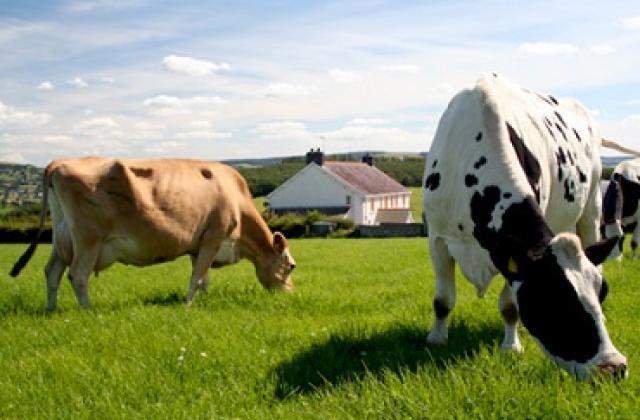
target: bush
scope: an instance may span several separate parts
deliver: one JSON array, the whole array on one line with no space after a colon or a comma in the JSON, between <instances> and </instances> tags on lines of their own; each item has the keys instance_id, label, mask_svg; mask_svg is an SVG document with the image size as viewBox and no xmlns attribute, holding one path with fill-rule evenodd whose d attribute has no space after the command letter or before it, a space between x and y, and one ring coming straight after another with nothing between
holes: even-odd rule
<instances>
[{"instance_id":1,"label":"bush","mask_svg":"<svg viewBox=\"0 0 640 420\"><path fill-rule=\"evenodd\" d=\"M334 216L328 217L317 211L312 211L305 214L294 214L290 213L282 215L273 215L266 211L263 216L271 231L278 231L282 233L288 238L294 238L310 236L311 229L311 225L316 222L323 221L331 222L336 224L336 232L331 237L348 236L354 228L354 223L350 219L346 219L339 216Z\"/></svg>"}]
</instances>

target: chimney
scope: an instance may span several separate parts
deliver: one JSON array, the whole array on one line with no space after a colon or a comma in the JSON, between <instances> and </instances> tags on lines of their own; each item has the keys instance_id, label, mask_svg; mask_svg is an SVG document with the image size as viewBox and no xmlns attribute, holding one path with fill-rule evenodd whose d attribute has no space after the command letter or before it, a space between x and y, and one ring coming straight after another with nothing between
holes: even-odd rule
<instances>
[{"instance_id":1,"label":"chimney","mask_svg":"<svg viewBox=\"0 0 640 420\"><path fill-rule=\"evenodd\" d=\"M322 151L321 153L320 148L319 148L314 151L313 147L306 155L306 163L307 165L313 162L320 166L322 166L324 162L324 155Z\"/></svg>"},{"instance_id":2,"label":"chimney","mask_svg":"<svg viewBox=\"0 0 640 420\"><path fill-rule=\"evenodd\" d=\"M366 153L362 158L362 162L365 163L370 166L373 166L374 158L373 156L368 153Z\"/></svg>"}]
</instances>

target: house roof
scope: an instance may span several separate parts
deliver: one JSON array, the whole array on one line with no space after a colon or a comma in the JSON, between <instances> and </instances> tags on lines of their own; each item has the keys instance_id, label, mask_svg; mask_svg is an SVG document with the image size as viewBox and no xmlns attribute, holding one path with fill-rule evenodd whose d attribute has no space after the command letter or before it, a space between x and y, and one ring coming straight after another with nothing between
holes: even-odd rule
<instances>
[{"instance_id":1,"label":"house roof","mask_svg":"<svg viewBox=\"0 0 640 420\"><path fill-rule=\"evenodd\" d=\"M385 173L374 166L370 166L366 163L352 162L325 161L322 168L340 179L357 190L367 194L407 193L409 190Z\"/></svg>"}]
</instances>

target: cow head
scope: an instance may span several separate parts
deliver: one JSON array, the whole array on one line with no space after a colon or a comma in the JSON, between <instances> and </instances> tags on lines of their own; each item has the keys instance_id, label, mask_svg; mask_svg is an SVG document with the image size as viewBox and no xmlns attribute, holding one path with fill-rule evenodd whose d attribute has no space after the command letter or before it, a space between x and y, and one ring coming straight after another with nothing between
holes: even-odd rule
<instances>
[{"instance_id":1,"label":"cow head","mask_svg":"<svg viewBox=\"0 0 640 420\"><path fill-rule=\"evenodd\" d=\"M291 255L287 241L282 233L276 231L273 235L271 252L266 255L260 263L256 265L257 276L261 284L268 289L279 289L289 291L293 291L293 283L291 277L291 273L296 266L295 261Z\"/></svg>"},{"instance_id":2,"label":"cow head","mask_svg":"<svg viewBox=\"0 0 640 420\"><path fill-rule=\"evenodd\" d=\"M563 233L556 236L542 249L523 258L517 258L511 262L511 269L517 272L512 281L512 287L518 306L520 317L524 325L551 359L577 377L583 379L598 371L610 373L616 376L625 377L627 373L627 360L612 344L607 331L601 305L607 293L607 284L597 266L604 260L616 243L616 238L598 243L583 251L578 236L571 234Z\"/></svg>"}]
</instances>

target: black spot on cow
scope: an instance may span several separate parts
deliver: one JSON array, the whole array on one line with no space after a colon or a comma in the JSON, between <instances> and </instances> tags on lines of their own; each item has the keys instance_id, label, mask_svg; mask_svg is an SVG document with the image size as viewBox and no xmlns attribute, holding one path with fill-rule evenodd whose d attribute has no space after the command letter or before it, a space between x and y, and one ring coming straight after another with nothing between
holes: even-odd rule
<instances>
[{"instance_id":1,"label":"black spot on cow","mask_svg":"<svg viewBox=\"0 0 640 420\"><path fill-rule=\"evenodd\" d=\"M572 155L571 151L567 150L567 157L569 161L571 166L574 166L575 164L574 157Z\"/></svg>"},{"instance_id":2,"label":"black spot on cow","mask_svg":"<svg viewBox=\"0 0 640 420\"><path fill-rule=\"evenodd\" d=\"M520 163L526 175L528 181L538 202L540 201L540 192L538 183L541 175L541 168L539 163L535 156L528 149L520 137L509 123L506 124L510 140Z\"/></svg>"},{"instance_id":3,"label":"black spot on cow","mask_svg":"<svg viewBox=\"0 0 640 420\"><path fill-rule=\"evenodd\" d=\"M637 226L637 222L633 222L623 226L623 231L626 233L631 233L635 230Z\"/></svg>"},{"instance_id":4,"label":"black spot on cow","mask_svg":"<svg viewBox=\"0 0 640 420\"><path fill-rule=\"evenodd\" d=\"M507 324L515 324L518 320L519 316L517 307L513 304L509 302L508 304L501 308L501 313L504 319Z\"/></svg>"},{"instance_id":5,"label":"black spot on cow","mask_svg":"<svg viewBox=\"0 0 640 420\"><path fill-rule=\"evenodd\" d=\"M574 202L575 200L575 195L574 197L575 190L575 186L573 182L568 177L564 182L564 188L565 192L564 197L566 201L570 202Z\"/></svg>"},{"instance_id":6,"label":"black spot on cow","mask_svg":"<svg viewBox=\"0 0 640 420\"><path fill-rule=\"evenodd\" d=\"M562 135L565 141L568 141L566 134L563 129L560 125L561 124L555 123L554 125L556 128Z\"/></svg>"},{"instance_id":7,"label":"black spot on cow","mask_svg":"<svg viewBox=\"0 0 640 420\"><path fill-rule=\"evenodd\" d=\"M639 182L640 180L640 175L637 175L636 177Z\"/></svg>"},{"instance_id":8,"label":"black spot on cow","mask_svg":"<svg viewBox=\"0 0 640 420\"><path fill-rule=\"evenodd\" d=\"M555 111L554 112L554 113L556 117L564 127L568 129L568 127L566 123L562 117L559 112Z\"/></svg>"},{"instance_id":9,"label":"black spot on cow","mask_svg":"<svg viewBox=\"0 0 640 420\"><path fill-rule=\"evenodd\" d=\"M601 305L602 304L606 298L608 294L609 286L608 288L608 283L604 277L603 276L600 290L598 294L598 298Z\"/></svg>"},{"instance_id":10,"label":"black spot on cow","mask_svg":"<svg viewBox=\"0 0 640 420\"><path fill-rule=\"evenodd\" d=\"M560 164L566 164L567 161L566 156L563 149L561 148L559 148L557 152L558 162Z\"/></svg>"},{"instance_id":11,"label":"black spot on cow","mask_svg":"<svg viewBox=\"0 0 640 420\"><path fill-rule=\"evenodd\" d=\"M623 200L622 217L629 217L635 215L638 210L638 205L640 198L640 185L635 182L631 181L615 172L612 178L620 183L620 185L622 192Z\"/></svg>"},{"instance_id":12,"label":"black spot on cow","mask_svg":"<svg viewBox=\"0 0 640 420\"><path fill-rule=\"evenodd\" d=\"M472 219L474 223L473 234L481 246L488 251L493 263L498 269L510 282L515 279L517 274L508 269L508 263L511 258L515 259L519 266L527 259L530 254L535 254L554 237L544 221L538 205L531 196L527 197L521 202L508 205L502 216L502 224L499 230L494 227L489 227L493 218L492 214L500 200L500 189L496 186L487 186L484 190L482 195L478 190L473 195L470 203ZM523 223L524 219L528 223Z\"/></svg>"},{"instance_id":13,"label":"black spot on cow","mask_svg":"<svg viewBox=\"0 0 640 420\"><path fill-rule=\"evenodd\" d=\"M440 298L435 298L433 302L434 311L438 319L442 319L446 318L450 311L450 309L443 300L439 299Z\"/></svg>"},{"instance_id":14,"label":"black spot on cow","mask_svg":"<svg viewBox=\"0 0 640 420\"><path fill-rule=\"evenodd\" d=\"M481 156L479 160L475 163L474 162L474 167L476 170L480 168L482 166L487 163L487 159L483 156Z\"/></svg>"},{"instance_id":15,"label":"black spot on cow","mask_svg":"<svg viewBox=\"0 0 640 420\"><path fill-rule=\"evenodd\" d=\"M587 183L588 179L586 174L583 172L579 166L576 166L577 171L579 180L579 182L583 183Z\"/></svg>"},{"instance_id":16,"label":"black spot on cow","mask_svg":"<svg viewBox=\"0 0 640 420\"><path fill-rule=\"evenodd\" d=\"M577 295L575 290L567 279L555 256L550 252L545 252L542 258L528 267L527 277L517 291L517 297L520 319L529 332L540 341L548 352L565 360L585 363L597 354L600 344L600 340L594 318L584 308Z\"/></svg>"},{"instance_id":17,"label":"black spot on cow","mask_svg":"<svg viewBox=\"0 0 640 420\"><path fill-rule=\"evenodd\" d=\"M622 217L623 197L620 184L617 180L611 180L608 185L603 198L602 212L604 225L612 224L621 219Z\"/></svg>"},{"instance_id":18,"label":"black spot on cow","mask_svg":"<svg viewBox=\"0 0 640 420\"><path fill-rule=\"evenodd\" d=\"M513 193L507 192L506 192L503 194L503 198L507 199L511 198L512 194Z\"/></svg>"},{"instance_id":19,"label":"black spot on cow","mask_svg":"<svg viewBox=\"0 0 640 420\"><path fill-rule=\"evenodd\" d=\"M538 98L550 105L553 105L553 103L546 97L542 95L537 93Z\"/></svg>"},{"instance_id":20,"label":"black spot on cow","mask_svg":"<svg viewBox=\"0 0 640 420\"><path fill-rule=\"evenodd\" d=\"M478 133L475 138L476 141L480 141L482 138L482 132L478 132Z\"/></svg>"},{"instance_id":21,"label":"black spot on cow","mask_svg":"<svg viewBox=\"0 0 640 420\"><path fill-rule=\"evenodd\" d=\"M494 78L497 78L498 77L497 73L493 72L492 74Z\"/></svg>"},{"instance_id":22,"label":"black spot on cow","mask_svg":"<svg viewBox=\"0 0 640 420\"><path fill-rule=\"evenodd\" d=\"M432 168L435 168L437 165L438 161L439 160L435 159L432 165Z\"/></svg>"},{"instance_id":23,"label":"black spot on cow","mask_svg":"<svg viewBox=\"0 0 640 420\"><path fill-rule=\"evenodd\" d=\"M212 173L209 169L205 168L202 168L201 171L202 176L206 179L211 179L212 177Z\"/></svg>"},{"instance_id":24,"label":"black spot on cow","mask_svg":"<svg viewBox=\"0 0 640 420\"><path fill-rule=\"evenodd\" d=\"M467 187L471 187L478 184L478 179L475 175L471 174L467 174L465 177L465 184Z\"/></svg>"},{"instance_id":25,"label":"black spot on cow","mask_svg":"<svg viewBox=\"0 0 640 420\"><path fill-rule=\"evenodd\" d=\"M561 167L559 165L558 167L558 181L561 182L562 182L563 176L563 171Z\"/></svg>"},{"instance_id":26,"label":"black spot on cow","mask_svg":"<svg viewBox=\"0 0 640 420\"><path fill-rule=\"evenodd\" d=\"M436 190L439 186L440 182L440 174L438 173L432 173L426 178L425 183L425 188L426 188L432 191Z\"/></svg>"},{"instance_id":27,"label":"black spot on cow","mask_svg":"<svg viewBox=\"0 0 640 420\"><path fill-rule=\"evenodd\" d=\"M458 224L458 228L461 232L462 231L464 230L464 226L462 224Z\"/></svg>"},{"instance_id":28,"label":"black spot on cow","mask_svg":"<svg viewBox=\"0 0 640 420\"><path fill-rule=\"evenodd\" d=\"M153 173L153 169L151 168L146 168L130 167L131 171L133 172L135 176L142 178L149 178L151 177Z\"/></svg>"},{"instance_id":29,"label":"black spot on cow","mask_svg":"<svg viewBox=\"0 0 640 420\"><path fill-rule=\"evenodd\" d=\"M554 104L557 105L559 104L558 100L553 96L552 95L548 95L549 100Z\"/></svg>"},{"instance_id":30,"label":"black spot on cow","mask_svg":"<svg viewBox=\"0 0 640 420\"><path fill-rule=\"evenodd\" d=\"M582 141L581 137L575 128L572 129L575 136L578 141L580 142Z\"/></svg>"}]
</instances>

